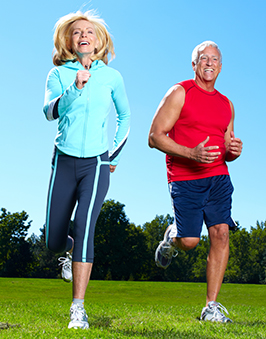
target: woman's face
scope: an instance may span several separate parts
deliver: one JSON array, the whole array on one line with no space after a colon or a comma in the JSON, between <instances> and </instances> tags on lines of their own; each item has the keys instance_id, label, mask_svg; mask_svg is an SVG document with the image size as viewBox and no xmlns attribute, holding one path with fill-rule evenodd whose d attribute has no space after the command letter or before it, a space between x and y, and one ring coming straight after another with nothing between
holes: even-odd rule
<instances>
[{"instance_id":1,"label":"woman's face","mask_svg":"<svg viewBox=\"0 0 266 339\"><path fill-rule=\"evenodd\" d=\"M94 53L95 48L97 48L98 44L98 40L95 31L94 25L88 21L86 20L78 20L72 24L71 31L70 42L69 46L79 57L85 55L93 55Z\"/></svg>"}]
</instances>

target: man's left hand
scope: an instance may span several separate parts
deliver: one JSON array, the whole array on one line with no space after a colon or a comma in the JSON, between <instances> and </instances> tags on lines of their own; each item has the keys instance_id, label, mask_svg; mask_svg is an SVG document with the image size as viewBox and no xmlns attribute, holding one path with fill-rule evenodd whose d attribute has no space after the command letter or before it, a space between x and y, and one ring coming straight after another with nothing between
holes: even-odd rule
<instances>
[{"instance_id":1,"label":"man's left hand","mask_svg":"<svg viewBox=\"0 0 266 339\"><path fill-rule=\"evenodd\" d=\"M230 160L229 158L228 161L230 161L232 156L233 156L234 159L231 160L233 160L240 156L242 152L243 144L243 143L240 138L235 138L234 132L232 131L231 130L230 137L231 135L231 140L227 147L227 152L231 154Z\"/></svg>"}]
</instances>

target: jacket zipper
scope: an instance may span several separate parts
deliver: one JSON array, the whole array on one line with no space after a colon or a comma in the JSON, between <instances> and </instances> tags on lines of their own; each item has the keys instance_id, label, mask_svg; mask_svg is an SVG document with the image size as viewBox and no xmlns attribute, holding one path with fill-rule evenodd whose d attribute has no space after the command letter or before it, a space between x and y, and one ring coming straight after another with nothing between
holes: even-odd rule
<instances>
[{"instance_id":1,"label":"jacket zipper","mask_svg":"<svg viewBox=\"0 0 266 339\"><path fill-rule=\"evenodd\" d=\"M89 94L89 86L90 82L89 80L85 86L87 87L86 108L84 116L84 126L83 131L82 146L81 157L85 157L85 150L86 138L88 122L89 110L89 99L90 101Z\"/></svg>"}]
</instances>

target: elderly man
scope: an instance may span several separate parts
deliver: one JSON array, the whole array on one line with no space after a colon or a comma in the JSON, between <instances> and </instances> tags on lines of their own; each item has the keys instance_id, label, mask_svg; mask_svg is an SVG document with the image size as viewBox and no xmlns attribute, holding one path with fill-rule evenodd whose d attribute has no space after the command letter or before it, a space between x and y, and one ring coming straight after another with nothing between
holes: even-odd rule
<instances>
[{"instance_id":1,"label":"elderly man","mask_svg":"<svg viewBox=\"0 0 266 339\"><path fill-rule=\"evenodd\" d=\"M236 227L231 217L231 205L233 188L226 163L239 157L242 151L242 141L234 136L234 107L230 100L214 88L216 80L222 68L222 56L217 44L211 41L205 41L196 47L192 54L192 65L196 78L175 84L166 94L159 106L153 120L149 135L149 146L166 153L167 174L170 192L174 210L175 222L167 228L163 240L159 245L155 254L155 260L158 267L166 268L170 265L172 258L177 252L177 248L188 250L193 248L199 243L203 222L207 225L211 245L207 261L206 275L207 279L207 290L206 305L201 312L201 319L222 322L232 322L221 311L229 312L220 304L216 301L223 279L229 256L229 229Z\"/></svg>"}]
</instances>

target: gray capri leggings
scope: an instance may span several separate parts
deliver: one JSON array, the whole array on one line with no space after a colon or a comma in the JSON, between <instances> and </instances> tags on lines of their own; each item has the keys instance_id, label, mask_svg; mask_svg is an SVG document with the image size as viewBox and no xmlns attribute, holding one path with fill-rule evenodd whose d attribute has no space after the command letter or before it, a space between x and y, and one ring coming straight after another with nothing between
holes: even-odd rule
<instances>
[{"instance_id":1,"label":"gray capri leggings","mask_svg":"<svg viewBox=\"0 0 266 339\"><path fill-rule=\"evenodd\" d=\"M89 158L79 158L60 153L56 148L52 163L52 170L48 194L46 222L46 246L54 252L59 253L65 251L69 251L72 247L72 241L69 235L69 222L75 206L77 202L74 221L74 248L72 257L73 261L93 263L94 255L94 237L95 225L108 190L110 173L108 152L98 156Z\"/></svg>"}]
</instances>

